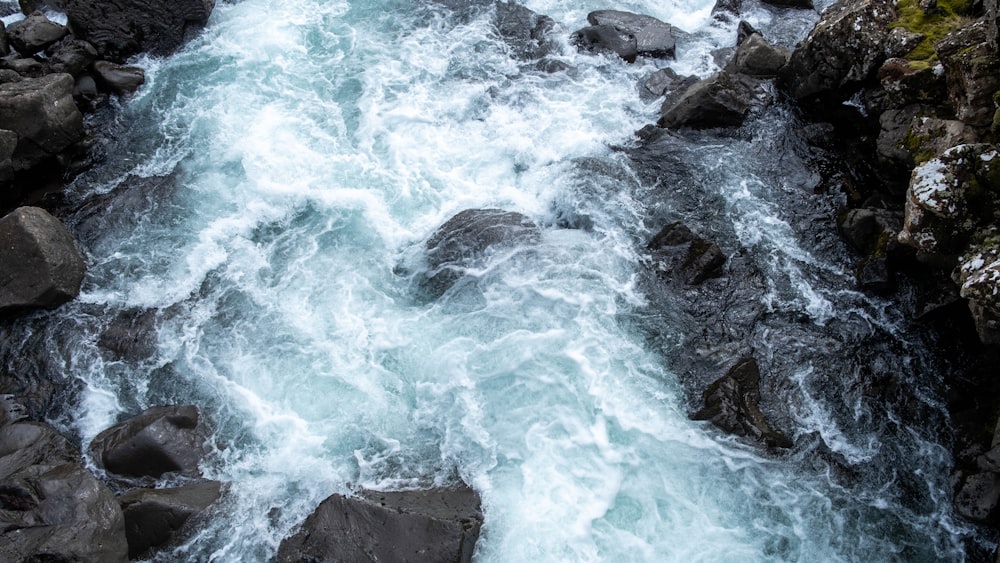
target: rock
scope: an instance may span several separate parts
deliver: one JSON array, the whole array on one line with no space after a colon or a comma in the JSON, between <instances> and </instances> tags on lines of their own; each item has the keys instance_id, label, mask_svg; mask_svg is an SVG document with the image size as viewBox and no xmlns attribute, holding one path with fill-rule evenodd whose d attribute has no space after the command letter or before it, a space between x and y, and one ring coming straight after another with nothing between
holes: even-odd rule
<instances>
[{"instance_id":1,"label":"rock","mask_svg":"<svg viewBox=\"0 0 1000 563\"><path fill-rule=\"evenodd\" d=\"M940 156L947 150L958 145L973 143L976 137L975 133L961 121L922 116L912 118L909 128L902 141L902 145L910 156L910 161L917 165Z\"/></svg>"},{"instance_id":2,"label":"rock","mask_svg":"<svg viewBox=\"0 0 1000 563\"><path fill-rule=\"evenodd\" d=\"M514 56L521 60L535 60L540 59L550 54L556 49L556 45L548 36L555 26L555 22L549 17L540 15L525 7L513 2L497 2L496 7L496 13L495 20L497 31L512 48Z\"/></svg>"},{"instance_id":3,"label":"rock","mask_svg":"<svg viewBox=\"0 0 1000 563\"><path fill-rule=\"evenodd\" d=\"M14 172L12 158L17 145L17 134L11 131L0 129L0 191L13 182L14 176Z\"/></svg>"},{"instance_id":4,"label":"rock","mask_svg":"<svg viewBox=\"0 0 1000 563\"><path fill-rule=\"evenodd\" d=\"M903 57L912 51L927 37L924 34L913 32L903 27L893 27L883 41L883 48L885 56L890 59Z\"/></svg>"},{"instance_id":5,"label":"rock","mask_svg":"<svg viewBox=\"0 0 1000 563\"><path fill-rule=\"evenodd\" d=\"M998 0L983 0L984 12L983 18L986 28L987 40L995 53L1000 49L1000 41L997 36L1000 36L1000 9L998 9Z\"/></svg>"},{"instance_id":6,"label":"rock","mask_svg":"<svg viewBox=\"0 0 1000 563\"><path fill-rule=\"evenodd\" d=\"M880 129L876 142L876 150L879 161L884 167L883 174L892 173L893 177L906 178L910 173L915 163L914 158L909 146L912 126L917 117L933 113L934 108L921 104L915 104L896 109L889 109L879 114L879 123Z\"/></svg>"},{"instance_id":7,"label":"rock","mask_svg":"<svg viewBox=\"0 0 1000 563\"><path fill-rule=\"evenodd\" d=\"M985 21L979 21L951 33L935 45L935 49L945 70L948 87L948 99L954 110L956 118L973 127L986 131L992 124L995 111L994 94L1000 90L1000 55L987 39L987 27Z\"/></svg>"},{"instance_id":8,"label":"rock","mask_svg":"<svg viewBox=\"0 0 1000 563\"><path fill-rule=\"evenodd\" d=\"M611 26L623 35L634 37L638 55L655 58L673 58L675 54L675 47L674 30L670 25L648 15L640 15L622 11L612 10L598 10L588 14L587 18L589 23L594 26Z\"/></svg>"},{"instance_id":9,"label":"rock","mask_svg":"<svg viewBox=\"0 0 1000 563\"><path fill-rule=\"evenodd\" d=\"M703 395L704 407L691 416L693 420L708 420L723 430L734 435L746 437L769 447L789 448L793 445L792 441L781 433L772 429L759 408L760 394L759 386L760 374L757 362L752 358L744 358L738 362L721 378L710 385Z\"/></svg>"},{"instance_id":10,"label":"rock","mask_svg":"<svg viewBox=\"0 0 1000 563\"><path fill-rule=\"evenodd\" d=\"M694 76L680 76L676 72L669 68L664 68L658 70L652 74L643 82L640 94L643 98L651 100L664 96L668 97L664 104L668 103L667 100L671 103L675 102L689 87L698 81L698 78Z\"/></svg>"},{"instance_id":11,"label":"rock","mask_svg":"<svg viewBox=\"0 0 1000 563\"><path fill-rule=\"evenodd\" d=\"M82 116L72 98L74 81L71 75L60 73L0 85L0 121L5 129L15 132L18 136L18 145L12 160L15 171L27 169L61 152L82 139L84 134Z\"/></svg>"},{"instance_id":12,"label":"rock","mask_svg":"<svg viewBox=\"0 0 1000 563\"><path fill-rule=\"evenodd\" d=\"M496 252L518 246L536 244L540 238L540 232L537 226L523 214L495 209L470 209L458 213L442 225L426 243L426 257L428 269L420 283L422 290L433 298L441 296L465 274L466 269L483 263Z\"/></svg>"},{"instance_id":13,"label":"rock","mask_svg":"<svg viewBox=\"0 0 1000 563\"><path fill-rule=\"evenodd\" d=\"M581 29L573 33L571 37L571 42L582 50L596 54L613 54L630 63L634 62L638 54L635 37L621 32L612 26L592 26Z\"/></svg>"},{"instance_id":14,"label":"rock","mask_svg":"<svg viewBox=\"0 0 1000 563\"><path fill-rule=\"evenodd\" d=\"M980 340L988 344L1000 344L1000 230L994 225L990 225L974 234L972 242L959 260L959 265L953 273L954 282L960 287L960 295L968 300Z\"/></svg>"},{"instance_id":15,"label":"rock","mask_svg":"<svg viewBox=\"0 0 1000 563\"><path fill-rule=\"evenodd\" d=\"M806 9L812 10L814 7L812 0L762 0L764 3L782 7Z\"/></svg>"},{"instance_id":16,"label":"rock","mask_svg":"<svg viewBox=\"0 0 1000 563\"><path fill-rule=\"evenodd\" d=\"M13 82L17 82L23 79L23 77L15 71L10 69L4 68L0 68L0 85Z\"/></svg>"},{"instance_id":17,"label":"rock","mask_svg":"<svg viewBox=\"0 0 1000 563\"><path fill-rule=\"evenodd\" d=\"M90 43L70 37L68 37L46 49L50 68L52 72L65 73L78 77L92 64L97 60L98 56L97 50Z\"/></svg>"},{"instance_id":18,"label":"rock","mask_svg":"<svg viewBox=\"0 0 1000 563\"><path fill-rule=\"evenodd\" d=\"M898 250L898 242L895 235L900 231L902 221L899 214L884 209L866 208L850 209L838 217L838 226L842 237L863 256L856 266L856 277L860 288L871 291L884 292L893 288L893 269L890 264Z\"/></svg>"},{"instance_id":19,"label":"rock","mask_svg":"<svg viewBox=\"0 0 1000 563\"><path fill-rule=\"evenodd\" d=\"M734 18L738 17L742 10L742 0L716 0L711 11L711 13L716 20L724 21L730 18Z\"/></svg>"},{"instance_id":20,"label":"rock","mask_svg":"<svg viewBox=\"0 0 1000 563\"><path fill-rule=\"evenodd\" d=\"M300 531L282 542L277 557L278 563L353 561L406 561L467 563L471 561L482 522L479 496L472 490L464 486L456 489L436 489L425 491L380 492L364 491L357 498L335 494L323 501L312 515L307 518Z\"/></svg>"},{"instance_id":21,"label":"rock","mask_svg":"<svg viewBox=\"0 0 1000 563\"><path fill-rule=\"evenodd\" d=\"M215 5L215 0L63 0L63 6L70 27L77 38L91 42L103 58L116 62L122 62L132 55L142 52L149 52L156 55L166 55L176 50L206 23Z\"/></svg>"},{"instance_id":22,"label":"rock","mask_svg":"<svg viewBox=\"0 0 1000 563\"><path fill-rule=\"evenodd\" d=\"M145 79L144 72L141 68L129 66L120 65L106 61L98 61L93 64L93 69L95 77L103 86L112 92L119 95L127 95L133 93L143 84Z\"/></svg>"},{"instance_id":23,"label":"rock","mask_svg":"<svg viewBox=\"0 0 1000 563\"><path fill-rule=\"evenodd\" d=\"M41 12L35 12L20 21L13 23L7 31L8 42L19 53L25 57L29 57L44 50L59 41L68 34L67 28L51 21Z\"/></svg>"},{"instance_id":24,"label":"rock","mask_svg":"<svg viewBox=\"0 0 1000 563\"><path fill-rule=\"evenodd\" d=\"M109 352L110 357L132 362L138 361L152 356L156 351L156 310L127 309L118 314L101 333L97 343L100 348Z\"/></svg>"},{"instance_id":25,"label":"rock","mask_svg":"<svg viewBox=\"0 0 1000 563\"><path fill-rule=\"evenodd\" d=\"M755 101L759 81L747 76L721 72L691 85L675 102L662 108L658 126L666 128L691 127L695 128L737 126L743 122Z\"/></svg>"},{"instance_id":26,"label":"rock","mask_svg":"<svg viewBox=\"0 0 1000 563\"><path fill-rule=\"evenodd\" d=\"M9 53L9 41L7 36L5 24L0 19L0 57L5 56Z\"/></svg>"},{"instance_id":27,"label":"rock","mask_svg":"<svg viewBox=\"0 0 1000 563\"><path fill-rule=\"evenodd\" d=\"M736 45L739 46L745 41L755 34L759 34L761 33L749 23L741 19L737 27L737 36Z\"/></svg>"},{"instance_id":28,"label":"rock","mask_svg":"<svg viewBox=\"0 0 1000 563\"><path fill-rule=\"evenodd\" d=\"M17 59L8 59L0 62L5 70L11 70L15 72L22 78L39 78L48 74L50 70L47 64L33 58L21 58Z\"/></svg>"},{"instance_id":29,"label":"rock","mask_svg":"<svg viewBox=\"0 0 1000 563\"><path fill-rule=\"evenodd\" d=\"M0 561L70 561L84 563L115 563L127 561L123 515L111 492L78 464L79 453L50 427L40 423L19 422L0 427L0 502L3 506L0 517Z\"/></svg>"},{"instance_id":30,"label":"rock","mask_svg":"<svg viewBox=\"0 0 1000 563\"><path fill-rule=\"evenodd\" d=\"M917 64L902 58L890 58L878 70L877 77L892 107L902 107L913 104L939 104L945 98L947 86L944 76L943 68L939 65Z\"/></svg>"},{"instance_id":31,"label":"rock","mask_svg":"<svg viewBox=\"0 0 1000 563\"><path fill-rule=\"evenodd\" d=\"M129 477L159 477L168 472L194 477L200 476L199 464L209 450L207 443L209 434L204 424L199 424L199 412L196 406L160 406L151 408L98 434L90 444L89 451L96 465L114 474Z\"/></svg>"},{"instance_id":32,"label":"rock","mask_svg":"<svg viewBox=\"0 0 1000 563\"><path fill-rule=\"evenodd\" d=\"M974 521L983 522L995 521L997 517L996 512L997 505L1000 500L1000 475L993 472L985 472L968 475L955 496L954 503L956 512L964 517Z\"/></svg>"},{"instance_id":33,"label":"rock","mask_svg":"<svg viewBox=\"0 0 1000 563\"><path fill-rule=\"evenodd\" d=\"M886 57L883 48L883 42L889 32L888 25L896 19L896 13L893 0L840 0L823 12L820 20L807 37L793 51L783 74L783 84L793 97L801 100L815 96L849 89L867 79L882 63Z\"/></svg>"},{"instance_id":34,"label":"rock","mask_svg":"<svg viewBox=\"0 0 1000 563\"><path fill-rule=\"evenodd\" d=\"M204 481L190 485L172 488L154 489L144 488L131 490L118 498L124 517L125 533L128 545L128 555L130 559L139 558L152 548L161 546L176 538L189 519L201 513L221 496L222 483L217 481Z\"/></svg>"},{"instance_id":35,"label":"rock","mask_svg":"<svg viewBox=\"0 0 1000 563\"><path fill-rule=\"evenodd\" d=\"M0 312L35 307L55 307L77 296L85 271L84 259L72 236L59 220L40 208L32 207L21 207L0 219L0 306Z\"/></svg>"},{"instance_id":36,"label":"rock","mask_svg":"<svg viewBox=\"0 0 1000 563\"><path fill-rule=\"evenodd\" d=\"M790 55L788 50L770 45L759 33L753 33L738 45L734 55L726 69L727 71L760 77L775 77L787 62Z\"/></svg>"},{"instance_id":37,"label":"rock","mask_svg":"<svg viewBox=\"0 0 1000 563\"><path fill-rule=\"evenodd\" d=\"M647 247L652 259L653 267L660 275L678 279L689 285L697 285L709 278L720 276L726 256L717 245L696 235L687 227L679 222L675 222L666 226L649 241Z\"/></svg>"},{"instance_id":38,"label":"rock","mask_svg":"<svg viewBox=\"0 0 1000 563\"><path fill-rule=\"evenodd\" d=\"M26 407L11 394L0 394L0 427L19 422L28 418L28 412Z\"/></svg>"}]
</instances>

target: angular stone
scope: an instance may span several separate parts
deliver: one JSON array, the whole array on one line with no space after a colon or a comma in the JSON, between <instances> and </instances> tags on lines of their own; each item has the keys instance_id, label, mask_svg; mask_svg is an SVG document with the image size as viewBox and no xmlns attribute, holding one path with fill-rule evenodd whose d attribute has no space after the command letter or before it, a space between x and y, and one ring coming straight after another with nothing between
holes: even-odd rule
<instances>
[{"instance_id":1,"label":"angular stone","mask_svg":"<svg viewBox=\"0 0 1000 563\"><path fill-rule=\"evenodd\" d=\"M40 12L36 12L19 21L12 24L7 31L8 40L11 46L26 58L44 50L57 42L67 35L68 31L66 27L51 21Z\"/></svg>"},{"instance_id":2,"label":"angular stone","mask_svg":"<svg viewBox=\"0 0 1000 563\"><path fill-rule=\"evenodd\" d=\"M46 49L50 67L53 72L67 73L75 77L80 75L93 63L97 60L98 56L97 50L90 43L68 37Z\"/></svg>"},{"instance_id":3,"label":"angular stone","mask_svg":"<svg viewBox=\"0 0 1000 563\"><path fill-rule=\"evenodd\" d=\"M776 77L788 60L790 53L787 49L776 47L767 42L760 33L752 33L743 41L739 43L727 70L738 73L761 77Z\"/></svg>"},{"instance_id":4,"label":"angular stone","mask_svg":"<svg viewBox=\"0 0 1000 563\"><path fill-rule=\"evenodd\" d=\"M74 298L78 294L85 271L84 259L72 236L61 222L42 209L34 207L21 207L0 219L0 311L36 307L54 307Z\"/></svg>"},{"instance_id":5,"label":"angular stone","mask_svg":"<svg viewBox=\"0 0 1000 563\"><path fill-rule=\"evenodd\" d=\"M793 444L790 439L772 428L758 406L760 399L760 372L756 361L752 358L744 358L738 362L721 378L710 385L703 395L704 407L691 416L692 420L708 420L728 433L749 438L769 447L790 448Z\"/></svg>"},{"instance_id":6,"label":"angular stone","mask_svg":"<svg viewBox=\"0 0 1000 563\"><path fill-rule=\"evenodd\" d=\"M455 489L437 489L426 491L380 492L366 491L356 498L335 494L323 501L313 514L308 517L300 531L282 542L277 557L278 563L353 561L407 561L467 563L471 561L482 521L479 496L472 490L465 486Z\"/></svg>"},{"instance_id":7,"label":"angular stone","mask_svg":"<svg viewBox=\"0 0 1000 563\"><path fill-rule=\"evenodd\" d=\"M755 101L759 81L749 76L720 72L690 86L677 100L668 106L664 106L657 124L665 128L692 127L696 128L737 126L743 123Z\"/></svg>"},{"instance_id":8,"label":"angular stone","mask_svg":"<svg viewBox=\"0 0 1000 563\"><path fill-rule=\"evenodd\" d=\"M570 41L579 48L585 51L596 54L613 54L630 63L634 62L638 54L635 37L622 32L610 25L590 26L574 32Z\"/></svg>"},{"instance_id":9,"label":"angular stone","mask_svg":"<svg viewBox=\"0 0 1000 563\"><path fill-rule=\"evenodd\" d=\"M98 61L93 64L94 77L109 90L114 93L120 95L127 95L135 92L144 83L145 79L144 71L140 68L136 67L120 65L106 61Z\"/></svg>"},{"instance_id":10,"label":"angular stone","mask_svg":"<svg viewBox=\"0 0 1000 563\"><path fill-rule=\"evenodd\" d=\"M548 36L555 26L555 22L547 16L540 15L525 7L514 2L497 2L496 7L496 26L498 32L511 47L515 57L521 60L534 60L539 59L553 52L556 48L556 44Z\"/></svg>"},{"instance_id":11,"label":"angular stone","mask_svg":"<svg viewBox=\"0 0 1000 563\"><path fill-rule=\"evenodd\" d=\"M638 55L656 58L671 58L675 56L676 43L672 26L654 17L615 10L598 10L588 14L587 18L589 23L594 26L611 26L624 35L633 37Z\"/></svg>"},{"instance_id":12,"label":"angular stone","mask_svg":"<svg viewBox=\"0 0 1000 563\"><path fill-rule=\"evenodd\" d=\"M726 256L717 245L698 236L683 224L676 222L666 226L650 240L646 247L650 252L654 269L662 275L677 278L689 285L697 285L710 278L720 276Z\"/></svg>"},{"instance_id":13,"label":"angular stone","mask_svg":"<svg viewBox=\"0 0 1000 563\"><path fill-rule=\"evenodd\" d=\"M222 483L217 481L205 481L180 487L158 489L142 488L129 491L118 498L124 517L125 532L128 544L129 558L134 559L143 555L152 548L163 545L176 538L190 518L202 512L220 497Z\"/></svg>"},{"instance_id":14,"label":"angular stone","mask_svg":"<svg viewBox=\"0 0 1000 563\"><path fill-rule=\"evenodd\" d=\"M987 26L983 20L954 31L936 44L935 49L944 67L948 86L948 99L954 109L956 118L971 126L986 130L991 126L996 108L993 97L1000 89L1000 55L987 39Z\"/></svg>"},{"instance_id":15,"label":"angular stone","mask_svg":"<svg viewBox=\"0 0 1000 563\"><path fill-rule=\"evenodd\" d=\"M8 83L0 84L0 121L5 129L15 132L18 136L18 146L12 159L14 170L25 170L46 159L59 153L83 138L84 133L82 116L75 104L72 96L74 81L71 75L60 73Z\"/></svg>"}]
</instances>

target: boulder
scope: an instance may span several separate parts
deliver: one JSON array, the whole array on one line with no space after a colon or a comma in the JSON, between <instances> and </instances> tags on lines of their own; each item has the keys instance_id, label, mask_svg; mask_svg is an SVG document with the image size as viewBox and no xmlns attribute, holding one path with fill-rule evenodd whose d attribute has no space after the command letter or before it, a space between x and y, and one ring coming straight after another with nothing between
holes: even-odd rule
<instances>
[{"instance_id":1,"label":"boulder","mask_svg":"<svg viewBox=\"0 0 1000 563\"><path fill-rule=\"evenodd\" d=\"M12 158L12 163L15 171L28 169L46 159L58 154L82 139L84 134L82 116L72 98L74 79L70 74L59 73L7 83L0 84L0 121L5 129L12 131L18 135L18 146Z\"/></svg>"},{"instance_id":2,"label":"boulder","mask_svg":"<svg viewBox=\"0 0 1000 563\"><path fill-rule=\"evenodd\" d=\"M127 539L129 559L137 559L153 548L164 545L177 538L187 522L193 517L201 513L219 498L221 494L222 483L217 481L204 481L181 487L156 489L142 488L129 491L118 498L124 517L125 534Z\"/></svg>"},{"instance_id":3,"label":"boulder","mask_svg":"<svg viewBox=\"0 0 1000 563\"><path fill-rule=\"evenodd\" d=\"M4 84L12 82L22 81L23 77L15 71L10 69L4 68L0 68L0 84Z\"/></svg>"},{"instance_id":4,"label":"boulder","mask_svg":"<svg viewBox=\"0 0 1000 563\"><path fill-rule=\"evenodd\" d=\"M84 563L115 563L128 561L122 513L112 493L78 463L79 453L50 427L42 423L18 422L0 428L0 513L0 561L70 561Z\"/></svg>"},{"instance_id":5,"label":"boulder","mask_svg":"<svg viewBox=\"0 0 1000 563\"><path fill-rule=\"evenodd\" d=\"M920 165L933 158L941 156L946 150L959 145L973 143L976 137L975 133L963 122L957 120L920 116L912 119L908 130L903 139L902 145L910 155L910 160L916 165Z\"/></svg>"},{"instance_id":6,"label":"boulder","mask_svg":"<svg viewBox=\"0 0 1000 563\"><path fill-rule=\"evenodd\" d=\"M621 32L614 27L609 25L602 26L590 26L574 32L570 41L580 49L595 54L613 54L630 63L634 62L638 54L637 45L635 37Z\"/></svg>"},{"instance_id":7,"label":"boulder","mask_svg":"<svg viewBox=\"0 0 1000 563\"><path fill-rule=\"evenodd\" d=\"M117 62L122 62L132 55L142 52L149 52L156 55L170 54L184 44L191 36L205 25L215 5L215 0L63 0L63 9L67 16L69 26L77 38L91 42L103 58Z\"/></svg>"},{"instance_id":8,"label":"boulder","mask_svg":"<svg viewBox=\"0 0 1000 563\"><path fill-rule=\"evenodd\" d=\"M48 64L34 58L18 58L16 59L8 59L0 61L0 65L6 70L11 70L15 72L22 78L39 78L48 74L50 70Z\"/></svg>"},{"instance_id":9,"label":"boulder","mask_svg":"<svg viewBox=\"0 0 1000 563\"><path fill-rule=\"evenodd\" d=\"M76 39L72 37L68 37L50 47L46 51L51 72L66 73L78 78L91 64L97 61L98 55L97 51L90 43Z\"/></svg>"},{"instance_id":10,"label":"boulder","mask_svg":"<svg viewBox=\"0 0 1000 563\"><path fill-rule=\"evenodd\" d=\"M69 33L66 27L51 21L41 12L35 12L20 21L13 23L6 32L10 45L19 53L25 57L29 57L44 50L59 41Z\"/></svg>"},{"instance_id":11,"label":"boulder","mask_svg":"<svg viewBox=\"0 0 1000 563\"><path fill-rule=\"evenodd\" d=\"M693 84L675 101L663 106L657 125L666 128L691 127L696 128L738 126L742 124L756 100L760 81L745 75L727 73L723 71Z\"/></svg>"},{"instance_id":12,"label":"boulder","mask_svg":"<svg viewBox=\"0 0 1000 563\"><path fill-rule=\"evenodd\" d=\"M94 77L108 90L117 95L126 95L134 93L145 81L144 72L141 68L121 65L106 61L98 61L93 64Z\"/></svg>"},{"instance_id":13,"label":"boulder","mask_svg":"<svg viewBox=\"0 0 1000 563\"><path fill-rule=\"evenodd\" d=\"M515 57L521 60L536 60L542 58L556 50L556 43L548 36L555 26L555 21L545 15L540 15L521 5L513 2L497 2L496 8L495 22L498 33L510 46Z\"/></svg>"},{"instance_id":14,"label":"boulder","mask_svg":"<svg viewBox=\"0 0 1000 563\"><path fill-rule=\"evenodd\" d=\"M973 24L959 29L951 33L934 46L944 68L948 86L948 100L954 109L955 117L970 126L986 131L992 126L996 105L993 97L1000 89L1000 55L987 39L987 27L985 22L981 20Z\"/></svg>"},{"instance_id":15,"label":"boulder","mask_svg":"<svg viewBox=\"0 0 1000 563\"><path fill-rule=\"evenodd\" d=\"M888 25L896 19L896 12L893 0L839 0L822 13L820 20L805 39L794 49L783 74L782 82L791 95L800 100L816 96L849 89L866 80L886 59L883 43L889 32Z\"/></svg>"},{"instance_id":16,"label":"boulder","mask_svg":"<svg viewBox=\"0 0 1000 563\"><path fill-rule=\"evenodd\" d=\"M707 420L727 432L738 436L745 437L769 447L790 448L793 444L789 438L772 428L758 406L760 399L760 372L756 361L752 358L744 358L739 361L721 378L710 385L703 394L704 407L691 416L693 420Z\"/></svg>"},{"instance_id":17,"label":"boulder","mask_svg":"<svg viewBox=\"0 0 1000 563\"><path fill-rule=\"evenodd\" d=\"M77 296L85 271L84 259L72 236L59 220L40 208L32 207L21 207L0 219L0 312L35 307L55 307Z\"/></svg>"},{"instance_id":18,"label":"boulder","mask_svg":"<svg viewBox=\"0 0 1000 563\"><path fill-rule=\"evenodd\" d=\"M309 561L317 563L340 561L407 561L467 563L471 561L483 518L478 495L467 486L454 489L436 489L423 491L382 492L364 491L356 497L335 494L323 501L312 515L308 517L298 532L281 543L277 558L278 563Z\"/></svg>"},{"instance_id":19,"label":"boulder","mask_svg":"<svg viewBox=\"0 0 1000 563\"><path fill-rule=\"evenodd\" d=\"M4 129L0 129L0 191L11 184L14 178L14 172L12 158L17 145L18 138L16 133Z\"/></svg>"},{"instance_id":20,"label":"boulder","mask_svg":"<svg viewBox=\"0 0 1000 563\"><path fill-rule=\"evenodd\" d=\"M877 76L880 84L885 93L891 107L897 108L915 104L940 104L946 97L947 85L941 65L916 64L911 61L901 58L890 58L878 69Z\"/></svg>"},{"instance_id":21,"label":"boulder","mask_svg":"<svg viewBox=\"0 0 1000 563\"><path fill-rule=\"evenodd\" d=\"M652 100L661 97L666 97L664 104L675 102L689 87L698 81L697 76L682 76L676 73L673 69L667 68L662 68L653 73L643 82L640 94L644 99Z\"/></svg>"},{"instance_id":22,"label":"boulder","mask_svg":"<svg viewBox=\"0 0 1000 563\"><path fill-rule=\"evenodd\" d=\"M151 408L98 434L89 446L89 453L97 466L113 474L128 477L150 477L157 478L167 473L174 473L194 477L200 476L199 464L209 450L208 441L209 433L204 424L200 424L198 407L190 406L160 406Z\"/></svg>"},{"instance_id":23,"label":"boulder","mask_svg":"<svg viewBox=\"0 0 1000 563\"><path fill-rule=\"evenodd\" d=\"M592 26L611 26L624 36L631 36L635 41L636 53L641 56L657 58L671 58L675 56L676 43L672 26L651 16L613 10L598 10L588 14L587 19Z\"/></svg>"},{"instance_id":24,"label":"boulder","mask_svg":"<svg viewBox=\"0 0 1000 563\"><path fill-rule=\"evenodd\" d=\"M961 296L969 300L969 304L980 340L989 344L1000 344L1000 230L994 225L989 225L973 235L972 242L959 260L959 264L953 274L954 281L959 287Z\"/></svg>"},{"instance_id":25,"label":"boulder","mask_svg":"<svg viewBox=\"0 0 1000 563\"><path fill-rule=\"evenodd\" d=\"M890 262L898 251L899 244L895 236L900 230L902 219L899 214L889 210L874 208L860 208L849 210L838 217L838 227L843 238L862 256L857 265L855 272L858 284L862 289L880 292L889 291L893 286L893 269Z\"/></svg>"},{"instance_id":26,"label":"boulder","mask_svg":"<svg viewBox=\"0 0 1000 563\"><path fill-rule=\"evenodd\" d=\"M480 265L497 252L523 245L536 244L540 238L540 232L537 226L523 214L496 209L470 209L458 213L438 228L426 244L426 258L428 269L420 281L421 289L433 298L441 296L465 274L466 269Z\"/></svg>"},{"instance_id":27,"label":"boulder","mask_svg":"<svg viewBox=\"0 0 1000 563\"><path fill-rule=\"evenodd\" d=\"M697 285L710 278L719 276L727 257L717 245L698 236L683 224L676 222L666 226L649 241L647 247L652 259L652 266L659 275L680 280L689 285Z\"/></svg>"},{"instance_id":28,"label":"boulder","mask_svg":"<svg viewBox=\"0 0 1000 563\"><path fill-rule=\"evenodd\" d=\"M732 59L726 68L727 71L760 77L775 77L787 62L790 55L788 50L769 44L760 33L753 33L739 43Z\"/></svg>"}]
</instances>

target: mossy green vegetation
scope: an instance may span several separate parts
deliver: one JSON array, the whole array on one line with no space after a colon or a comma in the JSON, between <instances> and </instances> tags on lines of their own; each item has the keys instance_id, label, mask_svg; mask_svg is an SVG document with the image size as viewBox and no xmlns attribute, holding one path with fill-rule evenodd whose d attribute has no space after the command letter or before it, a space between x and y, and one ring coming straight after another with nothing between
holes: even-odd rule
<instances>
[{"instance_id":1,"label":"mossy green vegetation","mask_svg":"<svg viewBox=\"0 0 1000 563\"><path fill-rule=\"evenodd\" d=\"M900 27L912 32L924 35L924 39L906 55L907 59L917 62L928 62L935 61L937 57L933 46L949 33L967 23L972 9L972 0L937 0L937 11L931 14L925 14L918 5L917 0L899 0L896 6L897 18L890 26L891 28Z\"/></svg>"}]
</instances>

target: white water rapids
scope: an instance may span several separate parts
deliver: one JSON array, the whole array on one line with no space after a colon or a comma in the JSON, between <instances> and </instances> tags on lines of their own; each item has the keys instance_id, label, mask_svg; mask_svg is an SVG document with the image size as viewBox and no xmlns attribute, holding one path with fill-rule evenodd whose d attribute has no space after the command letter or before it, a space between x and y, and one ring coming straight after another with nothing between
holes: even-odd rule
<instances>
[{"instance_id":1,"label":"white water rapids","mask_svg":"<svg viewBox=\"0 0 1000 563\"><path fill-rule=\"evenodd\" d=\"M524 5L559 22L564 72L536 72L513 59L487 12L464 21L434 4L396 0L242 0L218 5L206 30L176 56L142 60L148 83L120 108L105 162L77 180L72 188L80 200L110 191L127 177L173 176L131 217L113 209L84 243L90 268L81 297L58 313L80 333L70 348L53 351L85 385L80 404L61 424L86 442L121 416L158 404L198 404L217 429L217 454L204 466L206 476L232 483L209 525L157 561L265 561L320 501L334 492L415 487L463 479L481 494L485 518L476 561L908 561L962 559L964 529L953 519L947 487L948 449L917 428L891 470L840 479L809 453L819 438L850 463L868 463L885 449L854 403L818 392L852 375L813 361L805 344L786 376L798 396L794 451L772 456L733 440L706 423L690 421L679 378L628 317L648 305L636 282L651 218L670 213L669 187L648 185L614 146L634 144L633 132L656 120L660 103L641 101L638 86L657 66L577 53L567 39L593 9L612 8L653 15L687 31L672 68L705 76L716 68L710 50L734 45L735 25L712 23L710 0L598 2L531 0ZM791 226L796 211L768 198L800 190L767 173L776 161L752 134L693 147L717 173L691 183L718 184L702 210L736 234L721 245L760 253L774 276L766 307L802 315L815 330L850 314L893 331L886 303L854 294L845 251L817 258ZM477 273L478 283L427 304L413 298L411 275L433 229L464 208L519 210L544 227L541 242L528 258L495 263ZM110 359L97 345L99 328L118 311L156 311L155 353L137 362ZM805 36L815 13L760 9L750 22L788 45ZM918 502L907 502L893 485L902 473L916 478ZM591 229L557 228L566 214L586 217ZM661 340L676 341L695 326L662 326ZM593 165L623 171L615 182L587 175ZM904 338L894 350L902 356L917 354Z\"/></svg>"}]
</instances>

